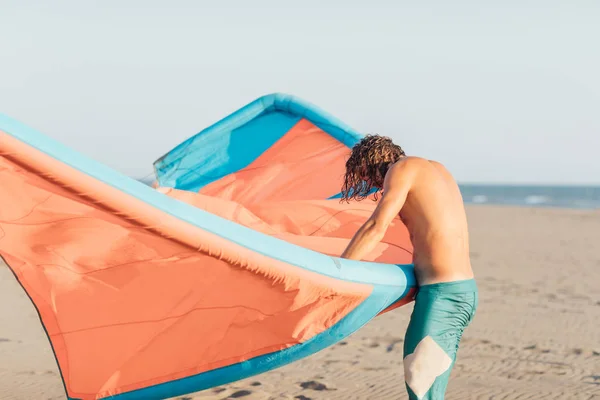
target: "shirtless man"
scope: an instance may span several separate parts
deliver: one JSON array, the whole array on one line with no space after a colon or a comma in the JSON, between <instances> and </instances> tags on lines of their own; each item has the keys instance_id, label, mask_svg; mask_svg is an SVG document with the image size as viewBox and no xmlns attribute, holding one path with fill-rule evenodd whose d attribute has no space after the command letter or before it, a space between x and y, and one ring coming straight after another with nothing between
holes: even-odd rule
<instances>
[{"instance_id":1,"label":"shirtless man","mask_svg":"<svg viewBox=\"0 0 600 400\"><path fill-rule=\"evenodd\" d=\"M413 261L418 287L414 308L405 336L404 347L404 360L405 382L410 399L443 399L451 371L463 332L473 319L478 302L478 292L470 262L467 220L460 191L452 176L440 163L416 157L408 157L401 148L386 137L369 134L353 147L351 155L346 164L345 180L342 190L344 200L362 200L372 191L384 193L372 215L356 233L341 257L360 261L381 240L393 219L398 215L408 228L414 249Z\"/></svg>"}]
</instances>

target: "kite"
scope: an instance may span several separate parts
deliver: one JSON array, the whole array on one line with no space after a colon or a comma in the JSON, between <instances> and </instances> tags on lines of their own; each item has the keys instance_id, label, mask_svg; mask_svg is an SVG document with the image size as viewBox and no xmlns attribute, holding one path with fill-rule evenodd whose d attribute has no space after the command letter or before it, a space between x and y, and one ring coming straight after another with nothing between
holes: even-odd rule
<instances>
[{"instance_id":1,"label":"kite","mask_svg":"<svg viewBox=\"0 0 600 400\"><path fill-rule=\"evenodd\" d=\"M379 315L412 301L416 288L409 233L399 218L394 220L381 243L360 262L339 257L358 228L368 219L377 203L373 198L362 201L340 202L340 190L347 156L362 135L312 104L287 94L272 94L261 97L171 149L154 163L155 181L152 186L118 172L6 116L0 115L0 254L35 306L51 345L69 399L160 399L198 391L259 374L308 356L342 340Z\"/></svg>"}]
</instances>

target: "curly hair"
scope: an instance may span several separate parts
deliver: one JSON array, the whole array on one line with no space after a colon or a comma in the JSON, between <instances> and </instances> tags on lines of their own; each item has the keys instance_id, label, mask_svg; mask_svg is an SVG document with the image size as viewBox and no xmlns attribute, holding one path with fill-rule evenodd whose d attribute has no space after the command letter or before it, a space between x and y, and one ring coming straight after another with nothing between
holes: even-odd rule
<instances>
[{"instance_id":1,"label":"curly hair","mask_svg":"<svg viewBox=\"0 0 600 400\"><path fill-rule=\"evenodd\" d=\"M389 137L373 134L365 136L357 143L353 147L349 158L346 163L346 169L342 191L342 196L341 201L345 201L349 202L352 199L359 201L368 197L372 189L376 188L374 200L377 200L377 193L382 190L383 182L386 173L390 165L396 162L406 156L404 150L393 142Z\"/></svg>"}]
</instances>

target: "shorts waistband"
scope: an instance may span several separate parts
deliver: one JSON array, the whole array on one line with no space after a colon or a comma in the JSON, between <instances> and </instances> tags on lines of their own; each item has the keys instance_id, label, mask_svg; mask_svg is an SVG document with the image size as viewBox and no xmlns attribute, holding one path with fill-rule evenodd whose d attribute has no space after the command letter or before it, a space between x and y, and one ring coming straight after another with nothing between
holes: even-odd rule
<instances>
[{"instance_id":1,"label":"shorts waistband","mask_svg":"<svg viewBox=\"0 0 600 400\"><path fill-rule=\"evenodd\" d=\"M437 283L420 286L418 288L419 291L439 292L448 293L456 293L473 292L478 290L477 285L474 279L469 279L467 280L463 280Z\"/></svg>"}]
</instances>

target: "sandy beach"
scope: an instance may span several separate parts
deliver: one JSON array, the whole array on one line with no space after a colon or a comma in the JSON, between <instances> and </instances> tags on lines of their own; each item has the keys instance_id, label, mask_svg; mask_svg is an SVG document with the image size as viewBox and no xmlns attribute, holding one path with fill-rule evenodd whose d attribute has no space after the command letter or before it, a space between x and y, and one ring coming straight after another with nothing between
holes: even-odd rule
<instances>
[{"instance_id":1,"label":"sandy beach","mask_svg":"<svg viewBox=\"0 0 600 400\"><path fill-rule=\"evenodd\" d=\"M480 291L480 304L475 320L465 333L449 386L447 399L600 399L600 226L600 210L592 211L484 206L468 206L472 259ZM413 306L409 305L377 318L343 342L301 361L253 378L178 398L183 399L384 399L405 399L402 365L403 336ZM0 400L64 399L65 395L54 358L35 309L6 266L0 263Z\"/></svg>"}]
</instances>

